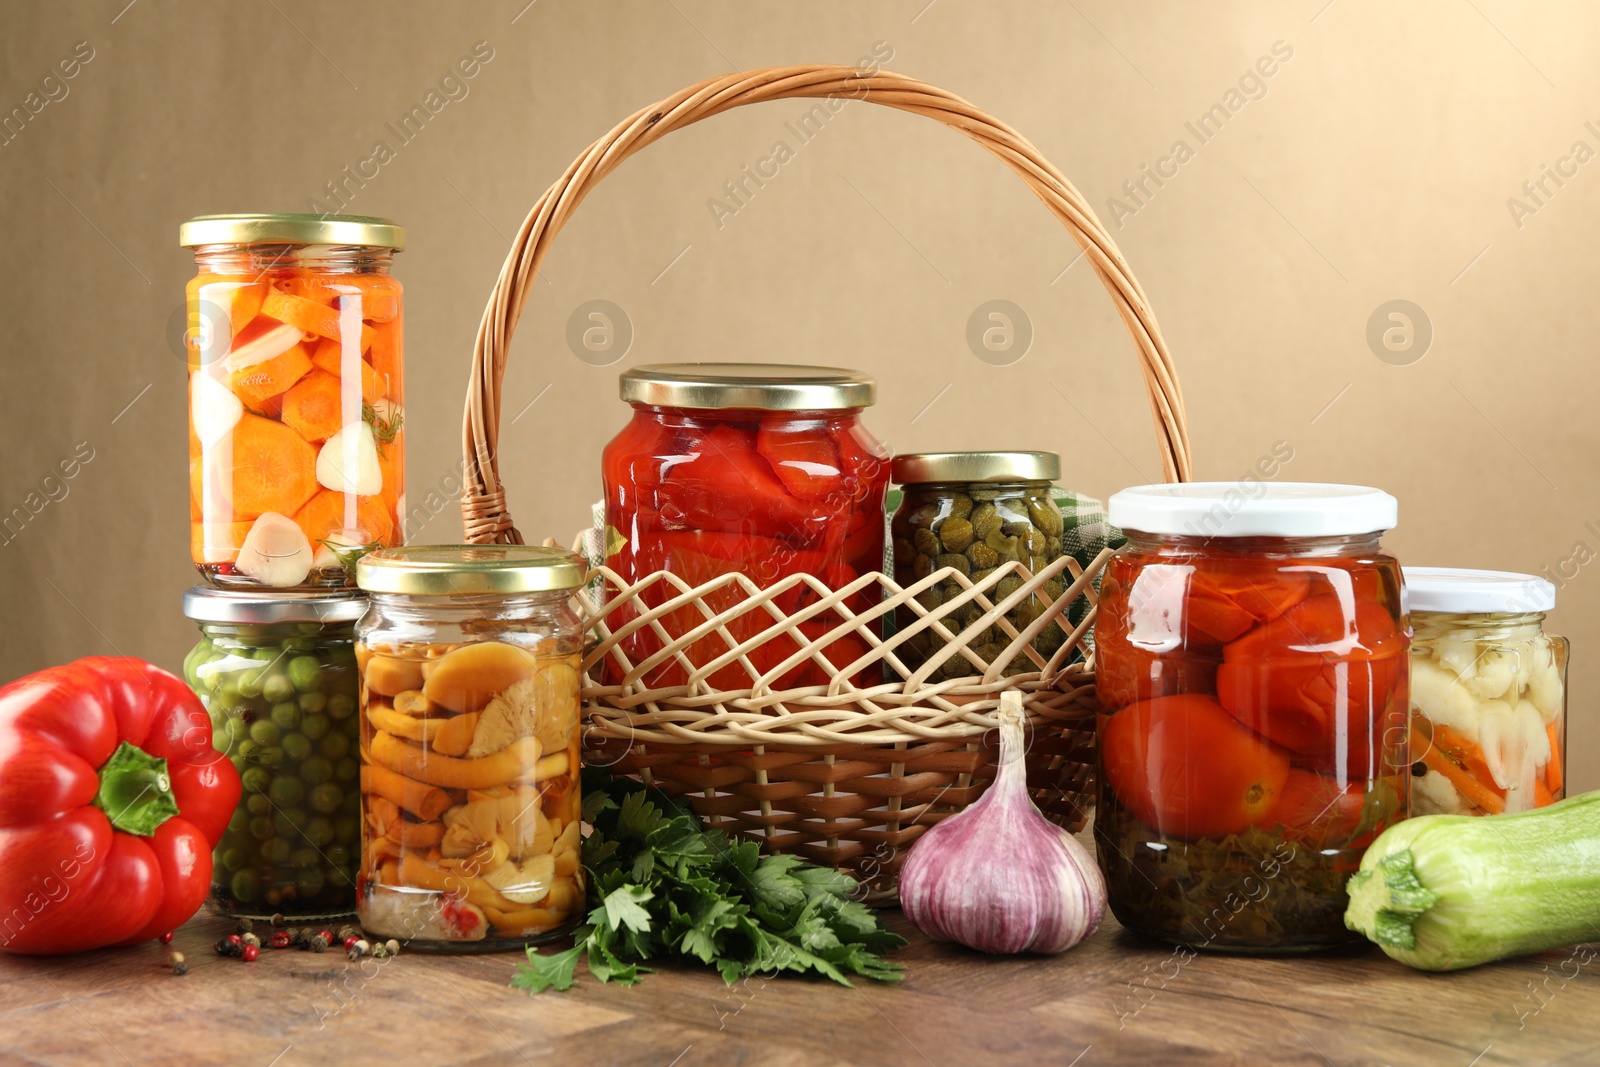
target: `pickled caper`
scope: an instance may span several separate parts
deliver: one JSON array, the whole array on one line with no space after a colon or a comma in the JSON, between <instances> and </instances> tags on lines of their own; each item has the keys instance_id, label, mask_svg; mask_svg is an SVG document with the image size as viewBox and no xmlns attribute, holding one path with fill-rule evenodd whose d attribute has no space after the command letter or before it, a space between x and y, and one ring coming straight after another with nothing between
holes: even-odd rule
<instances>
[{"instance_id":1,"label":"pickled caper","mask_svg":"<svg viewBox=\"0 0 1600 1067\"><path fill-rule=\"evenodd\" d=\"M301 716L301 709L293 700L289 699L272 705L270 713L271 721L283 731L294 730L299 724Z\"/></svg>"},{"instance_id":2,"label":"pickled caper","mask_svg":"<svg viewBox=\"0 0 1600 1067\"><path fill-rule=\"evenodd\" d=\"M260 880L257 872L252 869L247 868L235 872L230 883L230 888L233 896L238 900L244 903L253 903L260 894Z\"/></svg>"},{"instance_id":3,"label":"pickled caper","mask_svg":"<svg viewBox=\"0 0 1600 1067\"><path fill-rule=\"evenodd\" d=\"M333 774L333 767L331 761L322 756L311 756L301 762L299 770L300 779L310 785L318 785L329 781Z\"/></svg>"},{"instance_id":4,"label":"pickled caper","mask_svg":"<svg viewBox=\"0 0 1600 1067\"><path fill-rule=\"evenodd\" d=\"M262 843L260 853L263 861L272 864L283 864L289 859L292 847L286 838L275 837Z\"/></svg>"},{"instance_id":5,"label":"pickled caper","mask_svg":"<svg viewBox=\"0 0 1600 1067\"><path fill-rule=\"evenodd\" d=\"M281 732L278 726L269 719L259 719L250 725L249 737L260 746L277 745L281 739Z\"/></svg>"},{"instance_id":6,"label":"pickled caper","mask_svg":"<svg viewBox=\"0 0 1600 1067\"><path fill-rule=\"evenodd\" d=\"M309 714L319 713L325 709L327 701L326 694L319 691L304 693L299 695L297 702L302 712Z\"/></svg>"},{"instance_id":7,"label":"pickled caper","mask_svg":"<svg viewBox=\"0 0 1600 1067\"><path fill-rule=\"evenodd\" d=\"M356 697L349 692L338 692L329 696L327 707L327 714L334 720L346 720L356 712Z\"/></svg>"},{"instance_id":8,"label":"pickled caper","mask_svg":"<svg viewBox=\"0 0 1600 1067\"><path fill-rule=\"evenodd\" d=\"M307 714L302 719L300 726L301 733L311 741L317 741L327 734L331 726L330 718L324 714Z\"/></svg>"},{"instance_id":9,"label":"pickled caper","mask_svg":"<svg viewBox=\"0 0 1600 1067\"><path fill-rule=\"evenodd\" d=\"M331 820L324 816L320 815L310 819L303 831L306 838L313 845L319 848L327 846L332 842L334 834L334 826ZM313 792L313 807L316 806L315 790Z\"/></svg>"},{"instance_id":10,"label":"pickled caper","mask_svg":"<svg viewBox=\"0 0 1600 1067\"><path fill-rule=\"evenodd\" d=\"M317 747L319 754L331 761L336 761L348 754L352 746L349 736L342 732L332 732L322 738Z\"/></svg>"},{"instance_id":11,"label":"pickled caper","mask_svg":"<svg viewBox=\"0 0 1600 1067\"><path fill-rule=\"evenodd\" d=\"M246 795L244 806L241 810L251 815L269 815L272 810L272 804L265 792L255 792Z\"/></svg>"},{"instance_id":12,"label":"pickled caper","mask_svg":"<svg viewBox=\"0 0 1600 1067\"><path fill-rule=\"evenodd\" d=\"M247 795L253 793L264 793L273 782L273 774L265 768L253 766L245 770L241 775L244 792Z\"/></svg>"}]
</instances>

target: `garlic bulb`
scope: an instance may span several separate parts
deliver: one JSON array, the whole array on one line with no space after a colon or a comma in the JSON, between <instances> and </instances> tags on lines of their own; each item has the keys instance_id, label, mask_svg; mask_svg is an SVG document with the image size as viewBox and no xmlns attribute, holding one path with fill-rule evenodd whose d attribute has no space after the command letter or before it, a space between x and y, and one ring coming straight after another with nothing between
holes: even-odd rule
<instances>
[{"instance_id":1,"label":"garlic bulb","mask_svg":"<svg viewBox=\"0 0 1600 1067\"><path fill-rule=\"evenodd\" d=\"M930 828L912 847L900 871L899 893L904 913L921 932L935 940L949 940L990 953L1061 953L1087 937L1102 920L1106 907L1106 887L1101 873L1084 848L1065 830L1045 820L1026 790L1024 720L1020 692L1003 693L999 713L999 765L996 780L973 805Z\"/></svg>"}]
</instances>

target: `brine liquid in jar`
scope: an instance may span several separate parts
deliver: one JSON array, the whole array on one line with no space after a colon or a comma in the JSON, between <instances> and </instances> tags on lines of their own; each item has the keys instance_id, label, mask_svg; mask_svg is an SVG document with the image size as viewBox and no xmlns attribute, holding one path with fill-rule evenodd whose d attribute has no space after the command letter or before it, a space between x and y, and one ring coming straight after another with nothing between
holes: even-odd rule
<instances>
[{"instance_id":1,"label":"brine liquid in jar","mask_svg":"<svg viewBox=\"0 0 1600 1067\"><path fill-rule=\"evenodd\" d=\"M1304 951L1360 940L1343 926L1344 883L1373 837L1406 813L1409 759L1407 738L1409 633L1398 563L1379 545L1378 533L1395 524L1394 498L1373 489L1292 483L1267 486L1251 499L1233 484L1196 483L1128 490L1111 498L1111 519L1129 538L1103 575L1096 634L1099 767L1095 838L1112 910L1124 926L1149 936L1202 949L1254 952Z\"/></svg>"}]
</instances>

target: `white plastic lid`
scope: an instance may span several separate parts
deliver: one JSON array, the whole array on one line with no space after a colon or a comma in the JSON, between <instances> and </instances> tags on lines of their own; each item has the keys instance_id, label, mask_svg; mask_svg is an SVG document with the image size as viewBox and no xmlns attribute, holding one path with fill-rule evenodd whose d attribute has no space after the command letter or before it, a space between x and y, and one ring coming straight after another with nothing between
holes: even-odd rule
<instances>
[{"instance_id":1,"label":"white plastic lid","mask_svg":"<svg viewBox=\"0 0 1600 1067\"><path fill-rule=\"evenodd\" d=\"M1119 491L1108 502L1108 521L1123 529L1155 534L1207 537L1297 537L1346 536L1384 531L1396 526L1398 505L1394 496L1375 488L1323 483L1192 482L1141 486Z\"/></svg>"},{"instance_id":2,"label":"white plastic lid","mask_svg":"<svg viewBox=\"0 0 1600 1067\"><path fill-rule=\"evenodd\" d=\"M1416 612L1473 613L1518 613L1551 611L1556 605L1556 587L1547 580L1524 573L1437 567L1402 567L1410 610Z\"/></svg>"}]
</instances>

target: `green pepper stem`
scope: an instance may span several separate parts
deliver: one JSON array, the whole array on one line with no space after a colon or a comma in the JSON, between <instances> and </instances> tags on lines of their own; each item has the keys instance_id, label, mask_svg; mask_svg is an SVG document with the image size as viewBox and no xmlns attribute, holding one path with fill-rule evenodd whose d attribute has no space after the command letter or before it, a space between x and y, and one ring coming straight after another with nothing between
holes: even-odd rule
<instances>
[{"instance_id":1,"label":"green pepper stem","mask_svg":"<svg viewBox=\"0 0 1600 1067\"><path fill-rule=\"evenodd\" d=\"M1384 948L1411 949L1415 947L1415 921L1438 901L1438 894L1422 885L1416 873L1414 853L1407 849L1384 856L1376 868L1359 871L1346 884L1350 901L1345 918L1346 927L1361 933Z\"/></svg>"},{"instance_id":2,"label":"green pepper stem","mask_svg":"<svg viewBox=\"0 0 1600 1067\"><path fill-rule=\"evenodd\" d=\"M167 761L154 756L124 740L100 770L100 785L94 803L104 811L115 829L140 836L150 836L165 821L180 812L172 790Z\"/></svg>"}]
</instances>

